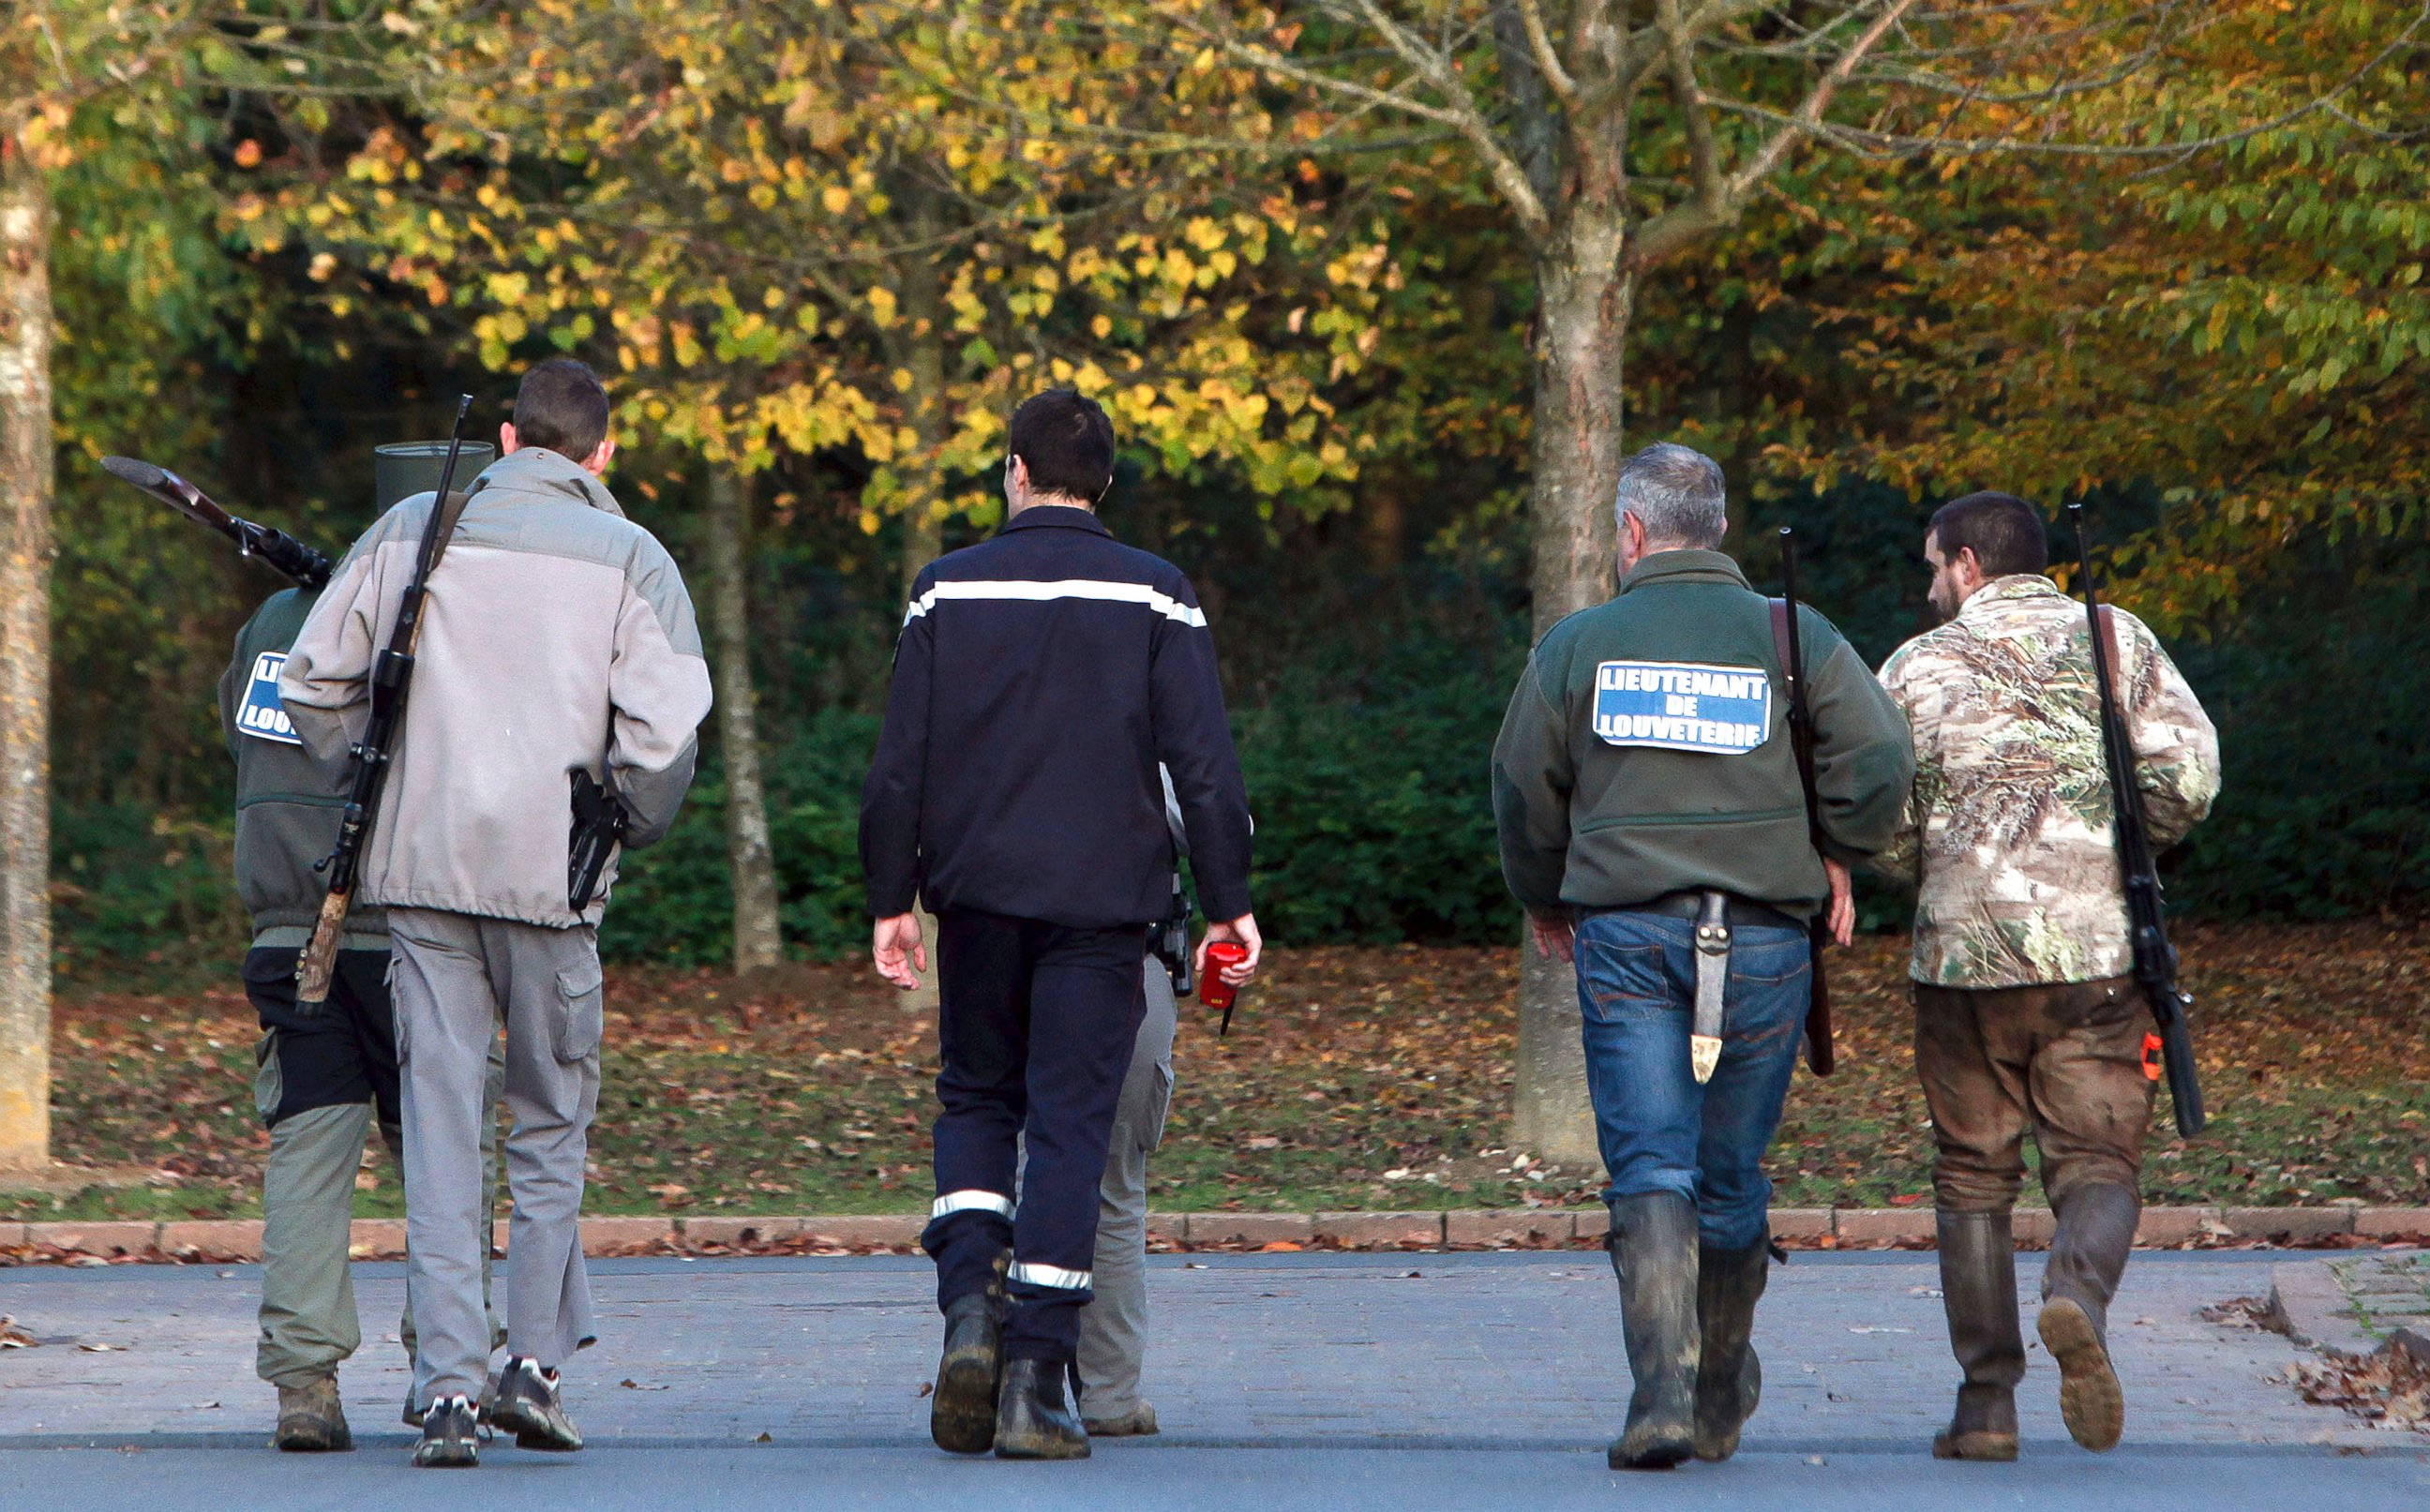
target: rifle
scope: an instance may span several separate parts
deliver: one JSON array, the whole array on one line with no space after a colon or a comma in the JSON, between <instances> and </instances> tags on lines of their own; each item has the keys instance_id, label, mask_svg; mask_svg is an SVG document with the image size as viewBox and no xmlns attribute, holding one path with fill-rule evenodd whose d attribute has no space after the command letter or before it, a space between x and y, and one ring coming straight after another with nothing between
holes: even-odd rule
<instances>
[{"instance_id":1,"label":"rifle","mask_svg":"<svg viewBox=\"0 0 2430 1512\"><path fill-rule=\"evenodd\" d=\"M2116 692L2118 653L2114 617L2100 603L2081 504L2071 504L2069 511L2076 540L2090 633L2090 643L2106 773L2114 796L2116 842L2126 903L2134 978L2144 992L2155 1021L2178 1133L2189 1138L2200 1133L2205 1121L2187 1012L2194 1000L2177 983L2178 954L2166 936L2162 889L2149 842L2141 792L2135 779L2134 750Z\"/></svg>"},{"instance_id":2,"label":"rifle","mask_svg":"<svg viewBox=\"0 0 2430 1512\"><path fill-rule=\"evenodd\" d=\"M1814 769L1814 734L1804 673L1796 582L1796 550L1791 527L1782 526L1779 532L1782 553L1784 597L1771 601L1773 630L1788 690L1788 723L1793 756L1799 772L1811 844L1819 856L1825 855ZM1823 962L1825 946L1831 941L1827 895L1824 907L1809 922L1810 995L1806 1025L1807 1062L1817 1076L1830 1075L1836 1067L1828 981Z\"/></svg>"},{"instance_id":3,"label":"rifle","mask_svg":"<svg viewBox=\"0 0 2430 1512\"><path fill-rule=\"evenodd\" d=\"M325 585L333 567L327 557L278 530L235 517L184 478L157 465L125 457L110 456L101 458L104 470L192 520L226 537L237 545L241 556L257 557L307 590L317 590Z\"/></svg>"},{"instance_id":4,"label":"rifle","mask_svg":"<svg viewBox=\"0 0 2430 1512\"><path fill-rule=\"evenodd\" d=\"M414 572L402 596L388 645L375 659L370 677L370 716L364 739L353 745L351 785L333 852L314 868L329 876L329 888L297 972L299 1008L315 1012L326 1000L361 854L378 808L403 718L428 583L466 501L450 492L473 396L461 395L447 455L418 550Z\"/></svg>"}]
</instances>

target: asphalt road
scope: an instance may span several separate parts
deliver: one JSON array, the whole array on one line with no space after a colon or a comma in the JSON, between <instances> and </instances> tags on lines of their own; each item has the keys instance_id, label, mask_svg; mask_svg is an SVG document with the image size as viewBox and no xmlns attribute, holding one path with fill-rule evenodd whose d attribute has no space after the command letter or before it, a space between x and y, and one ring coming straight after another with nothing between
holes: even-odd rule
<instances>
[{"instance_id":1,"label":"asphalt road","mask_svg":"<svg viewBox=\"0 0 2430 1512\"><path fill-rule=\"evenodd\" d=\"M1883 1505L2123 1508L2430 1504L2430 1438L2378 1431L2299 1400L2277 1375L2298 1353L2283 1338L2200 1320L2203 1305L2268 1291L2271 1254L2239 1252L2139 1255L2113 1316L2130 1409L2126 1446L2097 1457L2069 1443L2056 1415L2056 1372L2037 1353L2021 1400L2026 1454L2017 1466L1938 1465L1923 1451L1953 1390L1930 1254L1800 1254L1774 1274L1758 1323L1768 1394L1736 1461L1657 1475L1614 1475L1601 1460L1628 1390L1612 1280L1597 1254L1160 1256L1151 1275L1158 1321L1148 1386L1168 1431L1158 1438L1103 1444L1085 1465L1020 1465L954 1459L926 1444L923 1399L937 1334L925 1262L898 1258L597 1262L604 1340L568 1368L568 1401L592 1445L574 1457L523 1454L499 1441L472 1472L411 1471L397 1413L407 1377L393 1339L400 1267L358 1268L368 1342L341 1377L361 1446L351 1455L283 1456L264 1449L274 1399L250 1370L258 1275L249 1266L0 1271L0 1305L44 1346L0 1353L0 1506L143 1508L748 1507L1290 1507L1708 1506L1752 1503L1876 1510ZM2020 1289L2032 1296L2039 1258L2025 1255Z\"/></svg>"}]
</instances>

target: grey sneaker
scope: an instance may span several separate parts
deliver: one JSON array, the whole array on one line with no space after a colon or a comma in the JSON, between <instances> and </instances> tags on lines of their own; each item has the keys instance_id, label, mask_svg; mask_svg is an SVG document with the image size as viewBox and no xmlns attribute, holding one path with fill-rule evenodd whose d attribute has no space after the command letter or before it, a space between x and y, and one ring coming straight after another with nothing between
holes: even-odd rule
<instances>
[{"instance_id":1,"label":"grey sneaker","mask_svg":"<svg viewBox=\"0 0 2430 1512\"><path fill-rule=\"evenodd\" d=\"M499 1378L499 1372L493 1369L489 1372L477 1403L477 1415L485 1421L495 1400ZM406 1426L420 1429L424 1423L424 1413L409 1391L402 1415L402 1421Z\"/></svg>"},{"instance_id":2,"label":"grey sneaker","mask_svg":"<svg viewBox=\"0 0 2430 1512\"><path fill-rule=\"evenodd\" d=\"M517 1448L535 1451L567 1453L581 1450L585 1440L562 1406L559 1383L556 1372L543 1370L535 1359L510 1355L500 1376L495 1399L487 1412L486 1421L500 1430L513 1432Z\"/></svg>"},{"instance_id":3,"label":"grey sneaker","mask_svg":"<svg viewBox=\"0 0 2430 1512\"><path fill-rule=\"evenodd\" d=\"M273 1444L283 1453L346 1452L354 1447L349 1426L344 1417L336 1377L325 1375L299 1387L281 1386L277 1388L279 1410Z\"/></svg>"},{"instance_id":4,"label":"grey sneaker","mask_svg":"<svg viewBox=\"0 0 2430 1512\"><path fill-rule=\"evenodd\" d=\"M478 1464L478 1423L473 1401L460 1393L437 1399L426 1411L422 1437L410 1462L417 1468L470 1468Z\"/></svg>"}]
</instances>

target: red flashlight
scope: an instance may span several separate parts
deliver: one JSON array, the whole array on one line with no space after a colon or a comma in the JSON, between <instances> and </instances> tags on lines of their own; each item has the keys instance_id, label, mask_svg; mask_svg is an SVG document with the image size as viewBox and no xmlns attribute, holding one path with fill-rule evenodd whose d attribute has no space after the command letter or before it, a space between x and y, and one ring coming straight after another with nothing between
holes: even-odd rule
<instances>
[{"instance_id":1,"label":"red flashlight","mask_svg":"<svg viewBox=\"0 0 2430 1512\"><path fill-rule=\"evenodd\" d=\"M1234 941L1215 941L1207 946L1207 969L1198 989L1199 999L1206 1006L1223 1009L1223 1020L1219 1029L1219 1038L1226 1032L1236 999L1237 988L1221 974L1225 969L1244 963L1250 955L1246 946Z\"/></svg>"}]
</instances>

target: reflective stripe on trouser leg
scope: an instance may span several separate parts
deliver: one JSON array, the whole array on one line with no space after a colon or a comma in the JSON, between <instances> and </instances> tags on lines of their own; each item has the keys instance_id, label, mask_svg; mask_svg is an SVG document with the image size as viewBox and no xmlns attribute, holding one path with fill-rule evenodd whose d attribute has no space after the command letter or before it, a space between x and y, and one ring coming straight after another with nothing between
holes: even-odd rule
<instances>
[{"instance_id":1,"label":"reflective stripe on trouser leg","mask_svg":"<svg viewBox=\"0 0 2430 1512\"><path fill-rule=\"evenodd\" d=\"M1071 1270L1046 1265L1017 1261L1009 1268L1008 1278L1012 1283L1043 1288L1075 1291L1091 1289L1093 1274L1088 1271Z\"/></svg>"},{"instance_id":2,"label":"reflective stripe on trouser leg","mask_svg":"<svg viewBox=\"0 0 2430 1512\"><path fill-rule=\"evenodd\" d=\"M940 1195L932 1203L931 1221L958 1212L973 1211L992 1213L1008 1220L1014 1216L1014 1204L1011 1198L995 1192L976 1189L964 1189Z\"/></svg>"}]
</instances>

